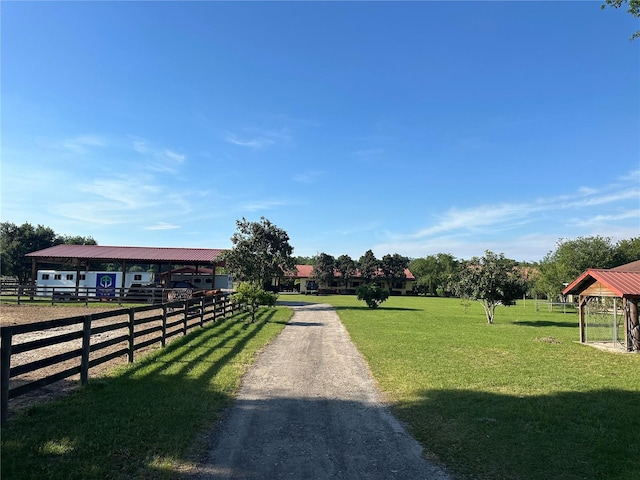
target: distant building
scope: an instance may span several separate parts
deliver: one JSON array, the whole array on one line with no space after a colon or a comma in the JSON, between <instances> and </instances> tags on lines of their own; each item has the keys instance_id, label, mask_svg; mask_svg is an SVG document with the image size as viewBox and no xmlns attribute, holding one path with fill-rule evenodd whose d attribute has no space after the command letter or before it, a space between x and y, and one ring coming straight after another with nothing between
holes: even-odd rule
<instances>
[{"instance_id":1,"label":"distant building","mask_svg":"<svg viewBox=\"0 0 640 480\"><path fill-rule=\"evenodd\" d=\"M297 265L295 272L285 274L286 278L295 283L295 289L304 294L313 293L344 294L355 294L355 289L364 283L359 271L354 274L353 278L348 281L346 286L341 280L341 275L339 271L334 271L334 280L328 285L320 283L319 285L313 277L313 265ZM394 295L405 295L413 293L415 281L415 278L409 269L405 269L405 274L406 278L395 283L390 290L388 283L382 276L382 272L378 272L379 280L376 282L384 289L388 289Z\"/></svg>"}]
</instances>

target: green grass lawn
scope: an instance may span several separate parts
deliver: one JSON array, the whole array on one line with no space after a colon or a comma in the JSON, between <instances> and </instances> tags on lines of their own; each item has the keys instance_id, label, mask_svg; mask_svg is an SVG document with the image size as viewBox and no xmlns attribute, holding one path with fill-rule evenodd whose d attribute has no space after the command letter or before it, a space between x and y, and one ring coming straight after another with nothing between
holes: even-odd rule
<instances>
[{"instance_id":1,"label":"green grass lawn","mask_svg":"<svg viewBox=\"0 0 640 480\"><path fill-rule=\"evenodd\" d=\"M352 339L367 360L374 375L396 414L424 446L426 455L466 478L497 479L619 479L640 478L638 463L640 456L640 355L608 353L580 344L577 313L548 312L546 308L536 313L533 301L496 309L496 324L488 325L481 305L475 301L465 310L459 299L411 297L392 297L377 309L370 309L351 296L295 297L290 299L329 303L335 306Z\"/></svg>"},{"instance_id":2,"label":"green grass lawn","mask_svg":"<svg viewBox=\"0 0 640 480\"><path fill-rule=\"evenodd\" d=\"M283 295L280 299L332 303L398 416L425 447L425 454L464 479L637 479L640 447L640 355L606 353L578 343L577 313L535 311L534 302L496 310L496 323L488 326L481 305L473 303L465 309L458 299L393 297L373 311L351 296L314 297ZM253 360L255 352L278 333L292 313L289 309L263 310L256 324L247 323L237 316L173 341L168 347L91 383L73 396L31 408L2 428L2 479L77 479L174 478L203 446L201 434L209 428L238 388L240 377Z\"/></svg>"},{"instance_id":3,"label":"green grass lawn","mask_svg":"<svg viewBox=\"0 0 640 480\"><path fill-rule=\"evenodd\" d=\"M32 407L12 419L2 430L2 479L94 479L177 478L178 473L203 446L202 434L208 430L237 390L241 376L253 361L255 353L279 333L292 314L290 308L261 309L255 323L248 323L246 314L240 314L191 332L188 336L175 340L165 348L117 370L107 377L94 380L70 397Z\"/></svg>"}]
</instances>

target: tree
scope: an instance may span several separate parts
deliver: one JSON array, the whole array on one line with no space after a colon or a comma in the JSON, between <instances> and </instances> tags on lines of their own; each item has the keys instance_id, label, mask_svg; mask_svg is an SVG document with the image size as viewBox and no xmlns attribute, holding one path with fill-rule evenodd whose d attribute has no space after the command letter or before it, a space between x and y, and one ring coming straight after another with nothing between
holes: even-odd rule
<instances>
[{"instance_id":1,"label":"tree","mask_svg":"<svg viewBox=\"0 0 640 480\"><path fill-rule=\"evenodd\" d=\"M66 244L75 245L97 245L97 241L90 236L86 237L80 236L68 236L64 235L60 238L62 239L62 243Z\"/></svg>"},{"instance_id":2,"label":"tree","mask_svg":"<svg viewBox=\"0 0 640 480\"><path fill-rule=\"evenodd\" d=\"M630 239L620 240L616 245L614 250L615 266L623 265L629 263L640 260L640 237L636 237Z\"/></svg>"},{"instance_id":3,"label":"tree","mask_svg":"<svg viewBox=\"0 0 640 480\"><path fill-rule=\"evenodd\" d=\"M251 319L252 323L255 322L255 314L260 306L275 306L277 298L276 293L268 292L251 282L241 282L236 291L231 297L232 301L241 305L243 309L248 310L251 315Z\"/></svg>"},{"instance_id":4,"label":"tree","mask_svg":"<svg viewBox=\"0 0 640 480\"><path fill-rule=\"evenodd\" d=\"M289 243L289 237L287 233L262 216L260 222L249 222L244 218L236 221L237 231L231 238L234 247L223 255L226 268L234 275L237 280L255 282L259 287L264 288L270 286L273 279L282 279L285 272L295 269L295 262L292 256L293 249Z\"/></svg>"},{"instance_id":5,"label":"tree","mask_svg":"<svg viewBox=\"0 0 640 480\"><path fill-rule=\"evenodd\" d=\"M545 293L549 299L555 299L561 292L565 286L589 268L596 268L607 269L616 266L615 249L609 237L593 236L589 237L581 237L571 240L559 239L556 250L548 253L540 263L539 269L540 271L536 285L536 289Z\"/></svg>"},{"instance_id":6,"label":"tree","mask_svg":"<svg viewBox=\"0 0 640 480\"><path fill-rule=\"evenodd\" d=\"M392 255L387 254L383 256L380 263L380 269L384 278L387 282L389 287L389 293L391 294L394 284L400 282L406 278L405 270L409 263L409 259L396 253Z\"/></svg>"},{"instance_id":7,"label":"tree","mask_svg":"<svg viewBox=\"0 0 640 480\"><path fill-rule=\"evenodd\" d=\"M315 259L315 257L301 256L294 256L294 260L296 265L314 265Z\"/></svg>"},{"instance_id":8,"label":"tree","mask_svg":"<svg viewBox=\"0 0 640 480\"><path fill-rule=\"evenodd\" d=\"M357 268L356 263L350 256L345 254L340 256L336 259L336 270L340 275L339 279L339 283L346 289L351 279L355 276Z\"/></svg>"},{"instance_id":9,"label":"tree","mask_svg":"<svg viewBox=\"0 0 640 480\"><path fill-rule=\"evenodd\" d=\"M604 9L608 6L616 9L621 8L624 3L628 3L628 7L627 12L636 18L640 18L640 0L622 0L605 0L605 3L601 5L601 9ZM630 39L633 40L640 37L640 31L636 31L631 37Z\"/></svg>"},{"instance_id":10,"label":"tree","mask_svg":"<svg viewBox=\"0 0 640 480\"><path fill-rule=\"evenodd\" d=\"M312 272L312 279L316 280L319 285L323 285L327 287L330 287L335 275L335 260L333 256L325 253L321 253L316 255L314 265Z\"/></svg>"},{"instance_id":11,"label":"tree","mask_svg":"<svg viewBox=\"0 0 640 480\"><path fill-rule=\"evenodd\" d=\"M507 306L511 305L526 292L526 285L519 268L514 260L505 258L503 254L496 254L487 250L484 257L475 257L467 262L463 262L458 270L455 287L456 292L459 296L482 302L488 323L493 324L496 306L501 304Z\"/></svg>"},{"instance_id":12,"label":"tree","mask_svg":"<svg viewBox=\"0 0 640 480\"><path fill-rule=\"evenodd\" d=\"M367 283L373 281L378 275L379 270L380 266L380 262L375 256L371 250L367 250L364 255L360 257L357 265L360 272L361 278Z\"/></svg>"},{"instance_id":13,"label":"tree","mask_svg":"<svg viewBox=\"0 0 640 480\"><path fill-rule=\"evenodd\" d=\"M32 263L31 259L25 257L26 254L64 243L64 239L55 233L51 228L40 225L34 227L28 222L18 226L10 222L2 222L0 225L0 270L2 275L17 277L19 284L27 284L31 276Z\"/></svg>"},{"instance_id":14,"label":"tree","mask_svg":"<svg viewBox=\"0 0 640 480\"><path fill-rule=\"evenodd\" d=\"M381 287L374 283L370 283L359 286L356 290L357 299L365 301L369 308L376 308L382 303L387 300L389 296L389 292Z\"/></svg>"},{"instance_id":15,"label":"tree","mask_svg":"<svg viewBox=\"0 0 640 480\"><path fill-rule=\"evenodd\" d=\"M457 268L457 263L453 256L449 254L440 253L438 254L412 260L409 265L409 269L416 279L416 288L418 292L433 295L440 294L447 294L451 292L451 280Z\"/></svg>"}]
</instances>

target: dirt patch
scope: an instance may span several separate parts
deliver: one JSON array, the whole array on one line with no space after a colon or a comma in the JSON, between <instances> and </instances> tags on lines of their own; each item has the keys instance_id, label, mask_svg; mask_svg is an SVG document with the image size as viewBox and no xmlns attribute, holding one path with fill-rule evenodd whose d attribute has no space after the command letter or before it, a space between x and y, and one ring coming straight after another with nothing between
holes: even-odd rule
<instances>
[{"instance_id":1,"label":"dirt patch","mask_svg":"<svg viewBox=\"0 0 640 480\"><path fill-rule=\"evenodd\" d=\"M29 324L49 320L80 316L123 309L122 306L99 307L73 306L58 306L2 305L0 309L0 325L4 326ZM9 405L10 414L36 403L71 393L79 387L79 374L10 400ZM75 349L81 348L81 338L71 341L18 354L11 356L11 368ZM10 388L15 388L79 365L79 360L75 359L12 378L10 382ZM13 345L82 330L82 324L69 326L17 335L14 336ZM102 376L115 367L128 362L128 356L123 354L107 362L96 366L90 369L89 378L94 379ZM117 330L91 335L91 345L128 334L128 328L121 328ZM129 321L126 309L121 315L94 321L92 328ZM128 342L124 341L91 354L90 359L101 357L126 347ZM160 315L163 309L160 308L145 312L136 312L136 319L147 318ZM139 358L146 353L161 347L160 342L135 351L135 358ZM160 333L156 332L138 337L135 343L140 343L153 337L158 338ZM156 320L135 328L140 330L162 325L160 320ZM180 336L176 335L172 339Z\"/></svg>"}]
</instances>

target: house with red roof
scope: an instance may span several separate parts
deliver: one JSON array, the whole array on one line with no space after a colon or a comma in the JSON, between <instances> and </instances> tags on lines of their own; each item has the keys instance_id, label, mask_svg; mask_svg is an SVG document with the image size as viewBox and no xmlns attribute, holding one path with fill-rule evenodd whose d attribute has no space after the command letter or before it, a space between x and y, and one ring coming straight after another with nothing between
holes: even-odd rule
<instances>
[{"instance_id":1,"label":"house with red roof","mask_svg":"<svg viewBox=\"0 0 640 480\"><path fill-rule=\"evenodd\" d=\"M287 273L285 276L295 284L294 289L304 294L316 293L339 294L355 294L356 289L364 282L358 269L352 279L348 280L346 285L341 280L341 273L337 270L334 271L334 279L329 285L319 284L313 278L313 265L296 265L295 271ZM389 289L392 295L408 295L413 293L415 281L415 278L409 269L405 269L405 279L395 283L389 288L388 282L383 278L381 270L377 275L381 278L377 283L384 289Z\"/></svg>"}]
</instances>

